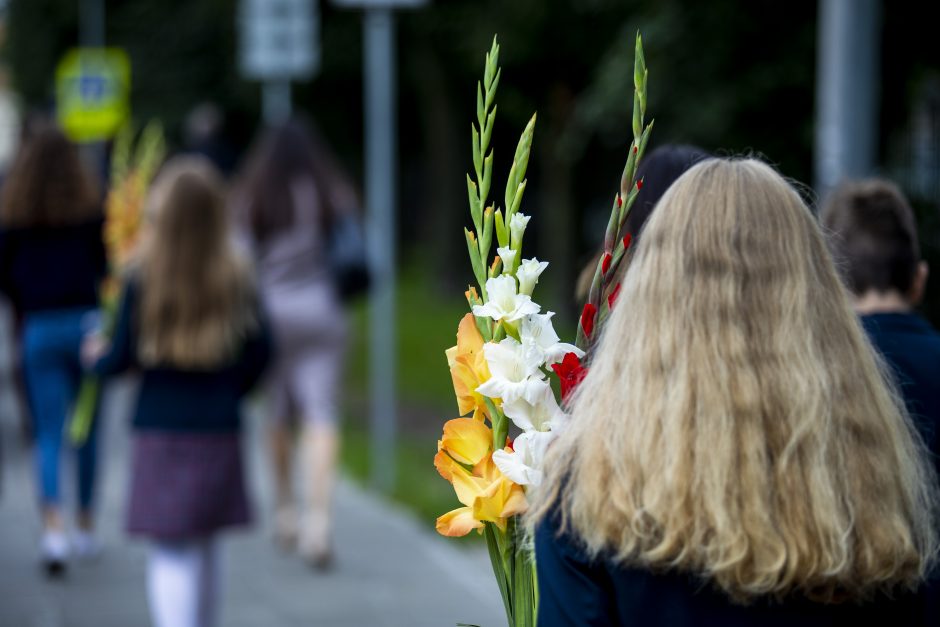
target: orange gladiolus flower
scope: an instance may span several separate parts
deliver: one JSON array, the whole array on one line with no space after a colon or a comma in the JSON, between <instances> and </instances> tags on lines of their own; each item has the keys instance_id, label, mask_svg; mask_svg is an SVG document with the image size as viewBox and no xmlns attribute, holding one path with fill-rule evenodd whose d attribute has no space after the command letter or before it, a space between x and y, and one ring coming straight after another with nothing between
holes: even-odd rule
<instances>
[{"instance_id":1,"label":"orange gladiolus flower","mask_svg":"<svg viewBox=\"0 0 940 627\"><path fill-rule=\"evenodd\" d=\"M445 351L449 364L460 416L473 412L474 419L481 420L489 415L483 396L476 392L477 388L491 377L483 351L484 340L478 329L473 314L467 314L460 322L457 335L457 345Z\"/></svg>"},{"instance_id":2,"label":"orange gladiolus flower","mask_svg":"<svg viewBox=\"0 0 940 627\"><path fill-rule=\"evenodd\" d=\"M464 536L472 530L482 530L484 522L492 522L504 531L507 518L525 511L527 505L522 487L514 483L503 475L492 461L492 430L481 421L470 418L456 418L445 423L443 438L438 443L439 449L434 461L438 472L453 485L458 499L463 506L439 517L436 526L439 533L446 536Z\"/></svg>"}]
</instances>

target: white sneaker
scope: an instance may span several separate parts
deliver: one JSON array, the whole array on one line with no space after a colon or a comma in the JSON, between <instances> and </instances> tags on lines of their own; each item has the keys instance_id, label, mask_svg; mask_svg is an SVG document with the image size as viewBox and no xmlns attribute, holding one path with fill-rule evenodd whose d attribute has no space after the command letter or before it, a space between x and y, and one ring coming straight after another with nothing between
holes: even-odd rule
<instances>
[{"instance_id":1,"label":"white sneaker","mask_svg":"<svg viewBox=\"0 0 940 627\"><path fill-rule=\"evenodd\" d=\"M88 561L98 558L101 552L101 545L93 533L87 531L77 530L73 536L72 541L72 549L76 557L80 560Z\"/></svg>"},{"instance_id":2,"label":"white sneaker","mask_svg":"<svg viewBox=\"0 0 940 627\"><path fill-rule=\"evenodd\" d=\"M42 565L48 575L53 577L63 575L65 571L69 555L69 545L67 537L63 531L57 530L46 530L43 534L41 545L41 553Z\"/></svg>"}]
</instances>

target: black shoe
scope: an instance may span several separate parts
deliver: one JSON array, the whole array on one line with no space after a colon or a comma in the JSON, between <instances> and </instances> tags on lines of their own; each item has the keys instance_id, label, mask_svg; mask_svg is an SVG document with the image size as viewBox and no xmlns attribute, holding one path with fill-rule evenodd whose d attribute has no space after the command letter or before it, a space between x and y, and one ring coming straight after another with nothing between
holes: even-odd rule
<instances>
[{"instance_id":1,"label":"black shoe","mask_svg":"<svg viewBox=\"0 0 940 627\"><path fill-rule=\"evenodd\" d=\"M46 576L51 579L60 579L65 577L67 569L67 564L64 560L52 559L45 559L42 563L43 570Z\"/></svg>"}]
</instances>

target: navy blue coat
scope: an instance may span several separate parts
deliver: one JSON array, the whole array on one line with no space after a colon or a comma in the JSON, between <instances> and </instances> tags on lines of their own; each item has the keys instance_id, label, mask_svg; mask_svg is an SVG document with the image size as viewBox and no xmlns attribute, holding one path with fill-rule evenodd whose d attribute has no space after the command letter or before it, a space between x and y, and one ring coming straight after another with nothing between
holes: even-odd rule
<instances>
[{"instance_id":1,"label":"navy blue coat","mask_svg":"<svg viewBox=\"0 0 940 627\"><path fill-rule=\"evenodd\" d=\"M861 321L873 344L884 357L894 374L908 409L933 456L935 465L940 473L940 335L923 319L915 314L895 313L863 315Z\"/></svg>"},{"instance_id":2,"label":"navy blue coat","mask_svg":"<svg viewBox=\"0 0 940 627\"><path fill-rule=\"evenodd\" d=\"M605 560L591 561L569 536L558 537L554 519L550 517L537 528L535 541L539 592L539 627L599 627L635 625L645 627L665 626L670 627L818 627L876 625L918 626L935 624L927 621L926 593L907 594L893 600L880 598L863 605L850 603L829 606L797 597L780 603L767 600L744 606L735 604L723 593L693 576L676 573L654 573L643 569L622 567Z\"/></svg>"},{"instance_id":3,"label":"navy blue coat","mask_svg":"<svg viewBox=\"0 0 940 627\"><path fill-rule=\"evenodd\" d=\"M136 429L156 430L175 432L221 432L238 430L240 423L240 404L242 399L260 379L269 363L272 351L272 340L262 312L258 311L259 327L246 337L237 356L229 362L211 370L185 370L169 366L154 366L142 367L137 358L137 312L139 308L139 287L135 281L130 281L126 287L109 353L101 358L93 370L101 376L115 375L131 369L141 370L141 382L133 424Z\"/></svg>"}]
</instances>

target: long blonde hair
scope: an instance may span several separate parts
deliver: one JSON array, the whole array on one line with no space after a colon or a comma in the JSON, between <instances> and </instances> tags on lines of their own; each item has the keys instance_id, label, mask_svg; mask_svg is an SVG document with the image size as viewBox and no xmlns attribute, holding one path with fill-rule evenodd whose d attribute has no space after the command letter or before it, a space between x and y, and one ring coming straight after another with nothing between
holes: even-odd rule
<instances>
[{"instance_id":1,"label":"long blonde hair","mask_svg":"<svg viewBox=\"0 0 940 627\"><path fill-rule=\"evenodd\" d=\"M199 157L186 156L175 158L166 164L154 182L147 201L146 214L151 231L144 245L140 262L141 290L139 358L146 365L166 364L181 368L202 369L215 367L232 357L246 331L255 323L251 305L254 292L247 266L236 253L229 232L221 178L209 162Z\"/></svg>"},{"instance_id":2,"label":"long blonde hair","mask_svg":"<svg viewBox=\"0 0 940 627\"><path fill-rule=\"evenodd\" d=\"M665 195L647 225L588 373L571 403L572 427L555 443L546 461L547 477L530 510L531 525L556 512L562 529L581 541L593 558L602 555L624 565L692 573L717 585L737 601L796 593L822 600L859 599L880 590L918 585L937 550L935 479L921 441L851 309L815 221L795 191L771 168L755 160L712 159L690 169Z\"/></svg>"}]
</instances>

